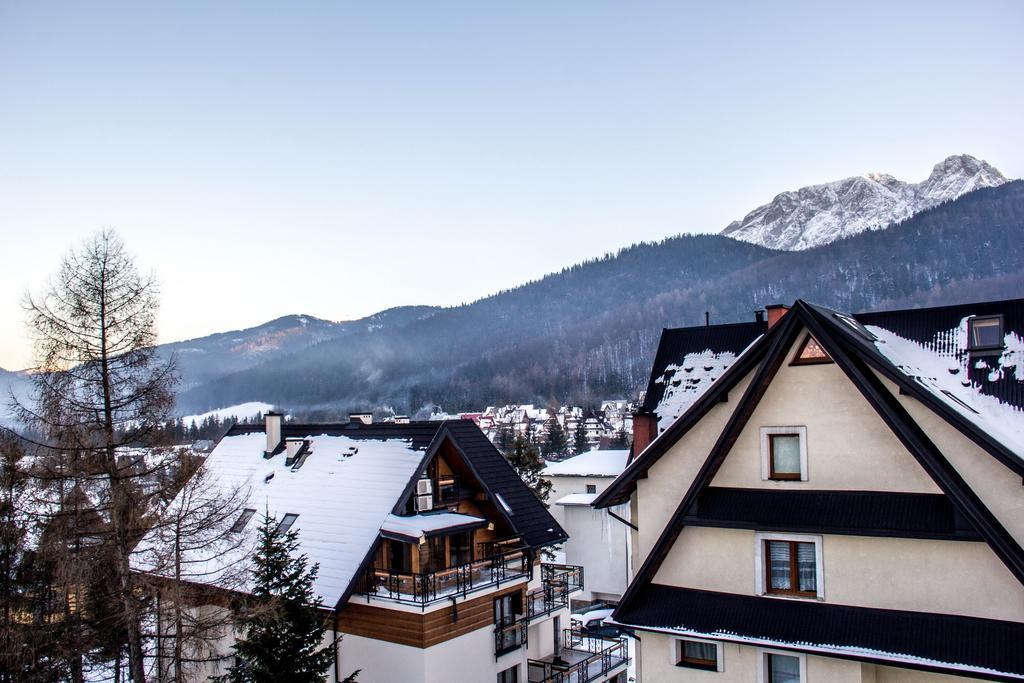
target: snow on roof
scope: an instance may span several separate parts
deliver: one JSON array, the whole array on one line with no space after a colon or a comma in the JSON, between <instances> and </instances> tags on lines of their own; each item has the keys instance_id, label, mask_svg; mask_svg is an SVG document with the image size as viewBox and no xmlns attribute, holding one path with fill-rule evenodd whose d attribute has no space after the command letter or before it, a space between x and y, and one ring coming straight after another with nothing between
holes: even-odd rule
<instances>
[{"instance_id":1,"label":"snow on roof","mask_svg":"<svg viewBox=\"0 0 1024 683\"><path fill-rule=\"evenodd\" d=\"M684 413L738 358L737 354L729 351L718 353L706 348L704 351L686 354L681 364L668 364L662 375L653 381L658 384L665 384L664 394L655 411L658 416L659 432L664 431Z\"/></svg>"},{"instance_id":2,"label":"snow on roof","mask_svg":"<svg viewBox=\"0 0 1024 683\"><path fill-rule=\"evenodd\" d=\"M1024 460L1024 411L1001 401L996 397L982 393L981 388L969 379L967 369L972 360L969 354L940 354L929 350L917 342L903 338L881 327L866 327L877 339L874 343L879 352L901 371L929 391L938 399L980 428ZM1024 381L1024 339L1012 331L1005 335L1005 349L990 374L989 381L993 381L1012 367L1018 380ZM967 318L963 318L958 328L947 333L958 338L957 348L967 348Z\"/></svg>"},{"instance_id":3,"label":"snow on roof","mask_svg":"<svg viewBox=\"0 0 1024 683\"><path fill-rule=\"evenodd\" d=\"M452 528L474 525L481 525L487 523L484 518L463 514L447 512L437 513L420 514L411 516L401 516L389 514L381 527L381 531L417 539L426 534Z\"/></svg>"},{"instance_id":4,"label":"snow on roof","mask_svg":"<svg viewBox=\"0 0 1024 683\"><path fill-rule=\"evenodd\" d=\"M555 505L572 506L590 506L591 504L596 498L598 494L594 493L574 493L563 497L555 501Z\"/></svg>"},{"instance_id":5,"label":"snow on roof","mask_svg":"<svg viewBox=\"0 0 1024 683\"><path fill-rule=\"evenodd\" d=\"M248 536L247 542L234 552L209 562L202 573L214 584L228 566L247 561L259 524L259 518L265 511L279 520L287 513L299 515L291 528L298 531L301 551L321 567L313 590L332 606L345 592L394 507L425 456L425 451L414 449L408 440L356 439L339 435L311 434L305 437L310 443L310 453L298 470L285 465L286 452L265 460L266 435L261 432L225 436L206 460L213 484L227 492L241 485L248 489L248 507L257 510L257 517L248 523L242 533ZM152 568L146 561L146 545L154 542L150 534L140 545L141 555L135 567L142 571Z\"/></svg>"},{"instance_id":6,"label":"snow on roof","mask_svg":"<svg viewBox=\"0 0 1024 683\"><path fill-rule=\"evenodd\" d=\"M559 462L549 462L541 474L547 476L601 476L614 477L619 475L625 467L629 452L628 449L600 450L594 449Z\"/></svg>"}]
</instances>

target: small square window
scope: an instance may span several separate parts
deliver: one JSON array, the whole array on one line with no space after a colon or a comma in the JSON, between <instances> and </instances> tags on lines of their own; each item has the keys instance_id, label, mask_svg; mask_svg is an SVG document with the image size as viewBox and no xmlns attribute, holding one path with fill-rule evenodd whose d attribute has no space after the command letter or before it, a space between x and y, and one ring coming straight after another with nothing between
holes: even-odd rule
<instances>
[{"instance_id":1,"label":"small square window","mask_svg":"<svg viewBox=\"0 0 1024 683\"><path fill-rule=\"evenodd\" d=\"M786 655L775 653L766 653L765 658L765 679L766 683L800 683L801 679L801 659L796 656Z\"/></svg>"},{"instance_id":2,"label":"small square window","mask_svg":"<svg viewBox=\"0 0 1024 683\"><path fill-rule=\"evenodd\" d=\"M769 538L763 541L762 556L764 576L764 594L812 598L819 598L819 566L817 544L813 541L791 540L784 538Z\"/></svg>"},{"instance_id":3,"label":"small square window","mask_svg":"<svg viewBox=\"0 0 1024 683\"><path fill-rule=\"evenodd\" d=\"M807 431L805 427L796 426L788 427L760 427L762 473L762 480L787 481L807 481Z\"/></svg>"},{"instance_id":4,"label":"small square window","mask_svg":"<svg viewBox=\"0 0 1024 683\"><path fill-rule=\"evenodd\" d=\"M589 494L596 494L597 490L596 485L592 484L588 484L587 486L586 484L586 493Z\"/></svg>"},{"instance_id":5,"label":"small square window","mask_svg":"<svg viewBox=\"0 0 1024 683\"><path fill-rule=\"evenodd\" d=\"M721 671L718 643L708 641L685 639L676 640L676 665L680 667L691 668L713 671Z\"/></svg>"},{"instance_id":6,"label":"small square window","mask_svg":"<svg viewBox=\"0 0 1024 683\"><path fill-rule=\"evenodd\" d=\"M289 531L292 526L297 519L298 514L286 513L277 527L277 533L283 534Z\"/></svg>"},{"instance_id":7,"label":"small square window","mask_svg":"<svg viewBox=\"0 0 1024 683\"><path fill-rule=\"evenodd\" d=\"M497 683L518 683L519 679L518 672L519 674L519 664L497 673Z\"/></svg>"},{"instance_id":8,"label":"small square window","mask_svg":"<svg viewBox=\"0 0 1024 683\"><path fill-rule=\"evenodd\" d=\"M1002 316L987 316L985 317L973 317L968 322L968 349L973 350L983 350L1000 349L1004 347L1003 336L1003 321Z\"/></svg>"},{"instance_id":9,"label":"small square window","mask_svg":"<svg viewBox=\"0 0 1024 683\"><path fill-rule=\"evenodd\" d=\"M784 480L799 480L801 476L800 449L800 436L796 434L771 434L769 438L770 454L770 478Z\"/></svg>"}]
</instances>

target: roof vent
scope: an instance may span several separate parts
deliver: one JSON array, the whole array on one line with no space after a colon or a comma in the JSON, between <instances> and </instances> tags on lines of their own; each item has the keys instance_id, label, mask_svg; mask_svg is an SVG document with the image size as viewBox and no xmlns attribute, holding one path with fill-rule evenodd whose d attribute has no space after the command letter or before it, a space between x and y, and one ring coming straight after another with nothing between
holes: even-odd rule
<instances>
[{"instance_id":1,"label":"roof vent","mask_svg":"<svg viewBox=\"0 0 1024 683\"><path fill-rule=\"evenodd\" d=\"M295 461L297 456L301 451L306 442L302 437L287 437L285 441L286 456L285 465L290 467Z\"/></svg>"},{"instance_id":2,"label":"roof vent","mask_svg":"<svg viewBox=\"0 0 1024 683\"><path fill-rule=\"evenodd\" d=\"M368 425L373 423L373 412L360 412L358 413L349 413L349 422L352 423L358 422L359 423Z\"/></svg>"},{"instance_id":3,"label":"roof vent","mask_svg":"<svg viewBox=\"0 0 1024 683\"><path fill-rule=\"evenodd\" d=\"M754 311L755 321L757 323L763 323L765 319L764 317L765 313L764 309L759 309Z\"/></svg>"}]
</instances>

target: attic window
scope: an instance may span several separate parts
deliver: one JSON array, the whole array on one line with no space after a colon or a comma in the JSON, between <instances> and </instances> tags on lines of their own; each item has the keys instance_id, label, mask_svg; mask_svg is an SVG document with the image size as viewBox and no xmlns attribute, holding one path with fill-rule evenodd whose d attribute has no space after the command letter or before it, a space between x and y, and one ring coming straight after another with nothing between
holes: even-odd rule
<instances>
[{"instance_id":1,"label":"attic window","mask_svg":"<svg viewBox=\"0 0 1024 683\"><path fill-rule=\"evenodd\" d=\"M816 339L812 335L807 335L799 349L791 364L794 365L804 365L830 363L833 362L831 358L824 350Z\"/></svg>"},{"instance_id":2,"label":"attic window","mask_svg":"<svg viewBox=\"0 0 1024 683\"><path fill-rule=\"evenodd\" d=\"M284 515L276 530L278 533L283 534L289 531L292 526L297 519L298 514L288 513Z\"/></svg>"},{"instance_id":3,"label":"attic window","mask_svg":"<svg viewBox=\"0 0 1024 683\"><path fill-rule=\"evenodd\" d=\"M968 349L972 351L991 350L998 350L1003 348L1003 317L997 316L974 317L968 320Z\"/></svg>"},{"instance_id":4,"label":"attic window","mask_svg":"<svg viewBox=\"0 0 1024 683\"><path fill-rule=\"evenodd\" d=\"M834 317L847 325L867 340L872 342L877 341L877 337L870 332L860 323L850 316L840 313L833 313Z\"/></svg>"},{"instance_id":5,"label":"attic window","mask_svg":"<svg viewBox=\"0 0 1024 683\"><path fill-rule=\"evenodd\" d=\"M242 512L230 529L230 533L237 533L242 531L253 516L257 510L246 508Z\"/></svg>"}]
</instances>

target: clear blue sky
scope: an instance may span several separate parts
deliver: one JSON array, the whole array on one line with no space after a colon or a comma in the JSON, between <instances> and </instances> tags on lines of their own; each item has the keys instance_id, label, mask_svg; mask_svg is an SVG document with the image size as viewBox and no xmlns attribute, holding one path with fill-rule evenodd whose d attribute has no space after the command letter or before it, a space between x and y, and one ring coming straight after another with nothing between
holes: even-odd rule
<instances>
[{"instance_id":1,"label":"clear blue sky","mask_svg":"<svg viewBox=\"0 0 1024 683\"><path fill-rule=\"evenodd\" d=\"M1023 2L858 2L826 3L542 2L57 2L0 0L0 233L5 257L0 273L0 367L21 367L28 362L18 299L26 289L38 290L68 248L104 225L119 230L143 267L154 270L163 283L162 338L170 340L252 325L293 311L346 320L402 303L458 304L639 240L651 240L682 232L716 231L780 191L872 170L918 181L949 153L969 153L986 159L1012 177L1024 176Z\"/></svg>"}]
</instances>

